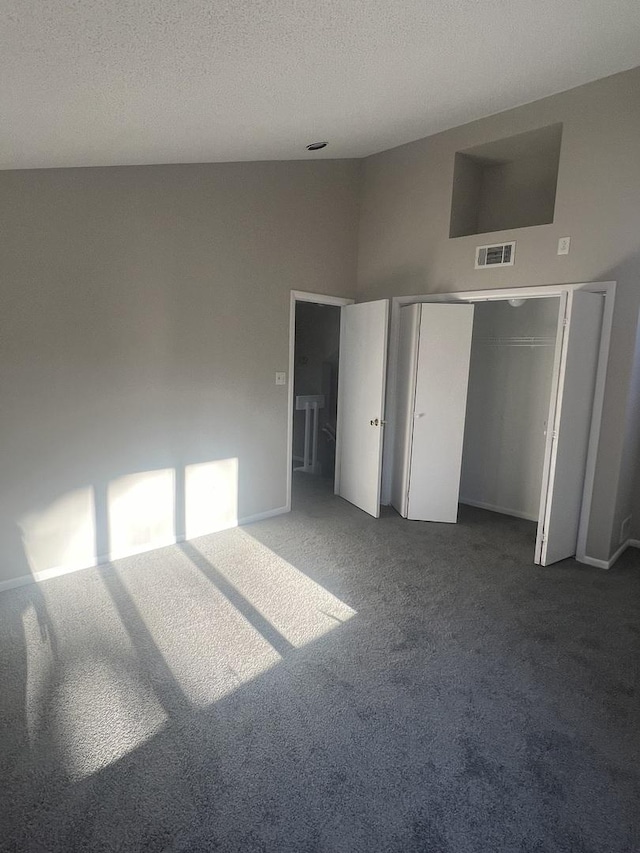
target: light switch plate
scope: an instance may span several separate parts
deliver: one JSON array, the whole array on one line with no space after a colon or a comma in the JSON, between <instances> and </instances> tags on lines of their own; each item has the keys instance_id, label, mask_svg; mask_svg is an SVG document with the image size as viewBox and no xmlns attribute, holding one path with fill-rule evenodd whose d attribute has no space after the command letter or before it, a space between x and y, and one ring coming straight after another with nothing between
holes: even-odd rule
<instances>
[{"instance_id":1,"label":"light switch plate","mask_svg":"<svg viewBox=\"0 0 640 853\"><path fill-rule=\"evenodd\" d=\"M284 372L276 372L275 375L275 384L278 385L285 385L286 383L286 373Z\"/></svg>"},{"instance_id":2,"label":"light switch plate","mask_svg":"<svg viewBox=\"0 0 640 853\"><path fill-rule=\"evenodd\" d=\"M572 239L569 236L565 237L561 237L558 242L557 255L568 255L570 248L570 239Z\"/></svg>"}]
</instances>

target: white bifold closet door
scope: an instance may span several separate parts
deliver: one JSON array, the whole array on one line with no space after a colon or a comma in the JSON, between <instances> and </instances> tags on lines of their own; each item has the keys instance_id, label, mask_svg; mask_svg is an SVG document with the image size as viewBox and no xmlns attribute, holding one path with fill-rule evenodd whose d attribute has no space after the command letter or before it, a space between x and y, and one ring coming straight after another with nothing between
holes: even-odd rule
<instances>
[{"instance_id":1,"label":"white bifold closet door","mask_svg":"<svg viewBox=\"0 0 640 853\"><path fill-rule=\"evenodd\" d=\"M602 294L574 291L561 297L554 371L554 386L552 390L545 450L545 456L535 557L535 562L544 566L575 555L583 496L586 463L591 426L594 394L599 357L604 301Z\"/></svg>"},{"instance_id":2,"label":"white bifold closet door","mask_svg":"<svg viewBox=\"0 0 640 853\"><path fill-rule=\"evenodd\" d=\"M397 380L397 406L391 503L402 516L413 520L455 522L457 518L474 309L471 304L424 304L407 305L401 309Z\"/></svg>"},{"instance_id":3,"label":"white bifold closet door","mask_svg":"<svg viewBox=\"0 0 640 853\"><path fill-rule=\"evenodd\" d=\"M380 511L384 410L387 352L389 300L380 300L346 306L341 309L340 353L338 388L337 458L338 462L335 490L337 494L376 518Z\"/></svg>"}]
</instances>

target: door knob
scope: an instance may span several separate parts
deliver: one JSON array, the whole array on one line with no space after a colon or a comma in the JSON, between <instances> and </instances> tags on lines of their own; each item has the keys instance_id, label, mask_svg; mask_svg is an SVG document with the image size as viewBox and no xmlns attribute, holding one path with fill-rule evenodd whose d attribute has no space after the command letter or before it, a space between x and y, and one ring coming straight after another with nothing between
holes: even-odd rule
<instances>
[{"instance_id":1,"label":"door knob","mask_svg":"<svg viewBox=\"0 0 640 853\"><path fill-rule=\"evenodd\" d=\"M377 418L370 420L370 425L375 426L383 425L387 422L378 418Z\"/></svg>"}]
</instances>

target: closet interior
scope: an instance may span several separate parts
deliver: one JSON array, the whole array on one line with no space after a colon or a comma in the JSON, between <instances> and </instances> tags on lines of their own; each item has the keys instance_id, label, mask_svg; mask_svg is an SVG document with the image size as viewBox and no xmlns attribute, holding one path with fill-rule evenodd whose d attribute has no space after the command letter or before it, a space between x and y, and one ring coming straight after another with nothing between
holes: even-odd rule
<instances>
[{"instance_id":1,"label":"closet interior","mask_svg":"<svg viewBox=\"0 0 640 853\"><path fill-rule=\"evenodd\" d=\"M559 314L559 298L531 298L476 303L474 313L459 500L463 503L535 521L539 516L546 439Z\"/></svg>"},{"instance_id":2,"label":"closet interior","mask_svg":"<svg viewBox=\"0 0 640 853\"><path fill-rule=\"evenodd\" d=\"M540 515L547 436L559 328L560 298L549 297L450 304L418 303L402 307L400 317L395 424L396 423L391 503L404 518L426 521L456 522L459 502L538 522Z\"/></svg>"}]
</instances>

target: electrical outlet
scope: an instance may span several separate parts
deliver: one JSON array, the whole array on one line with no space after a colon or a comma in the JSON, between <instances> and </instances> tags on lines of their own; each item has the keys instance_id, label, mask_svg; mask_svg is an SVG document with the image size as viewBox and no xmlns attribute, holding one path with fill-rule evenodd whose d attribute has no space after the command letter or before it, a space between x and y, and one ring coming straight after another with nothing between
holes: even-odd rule
<instances>
[{"instance_id":1,"label":"electrical outlet","mask_svg":"<svg viewBox=\"0 0 640 853\"><path fill-rule=\"evenodd\" d=\"M625 542L629 537L630 527L632 516L630 515L622 521L620 531L620 543Z\"/></svg>"},{"instance_id":2,"label":"electrical outlet","mask_svg":"<svg viewBox=\"0 0 640 853\"><path fill-rule=\"evenodd\" d=\"M570 248L570 239L572 238L568 237L561 237L558 242L557 255L568 255Z\"/></svg>"},{"instance_id":3,"label":"electrical outlet","mask_svg":"<svg viewBox=\"0 0 640 853\"><path fill-rule=\"evenodd\" d=\"M285 385L286 383L286 373L284 372L276 372L275 375L275 384L278 385Z\"/></svg>"}]
</instances>

